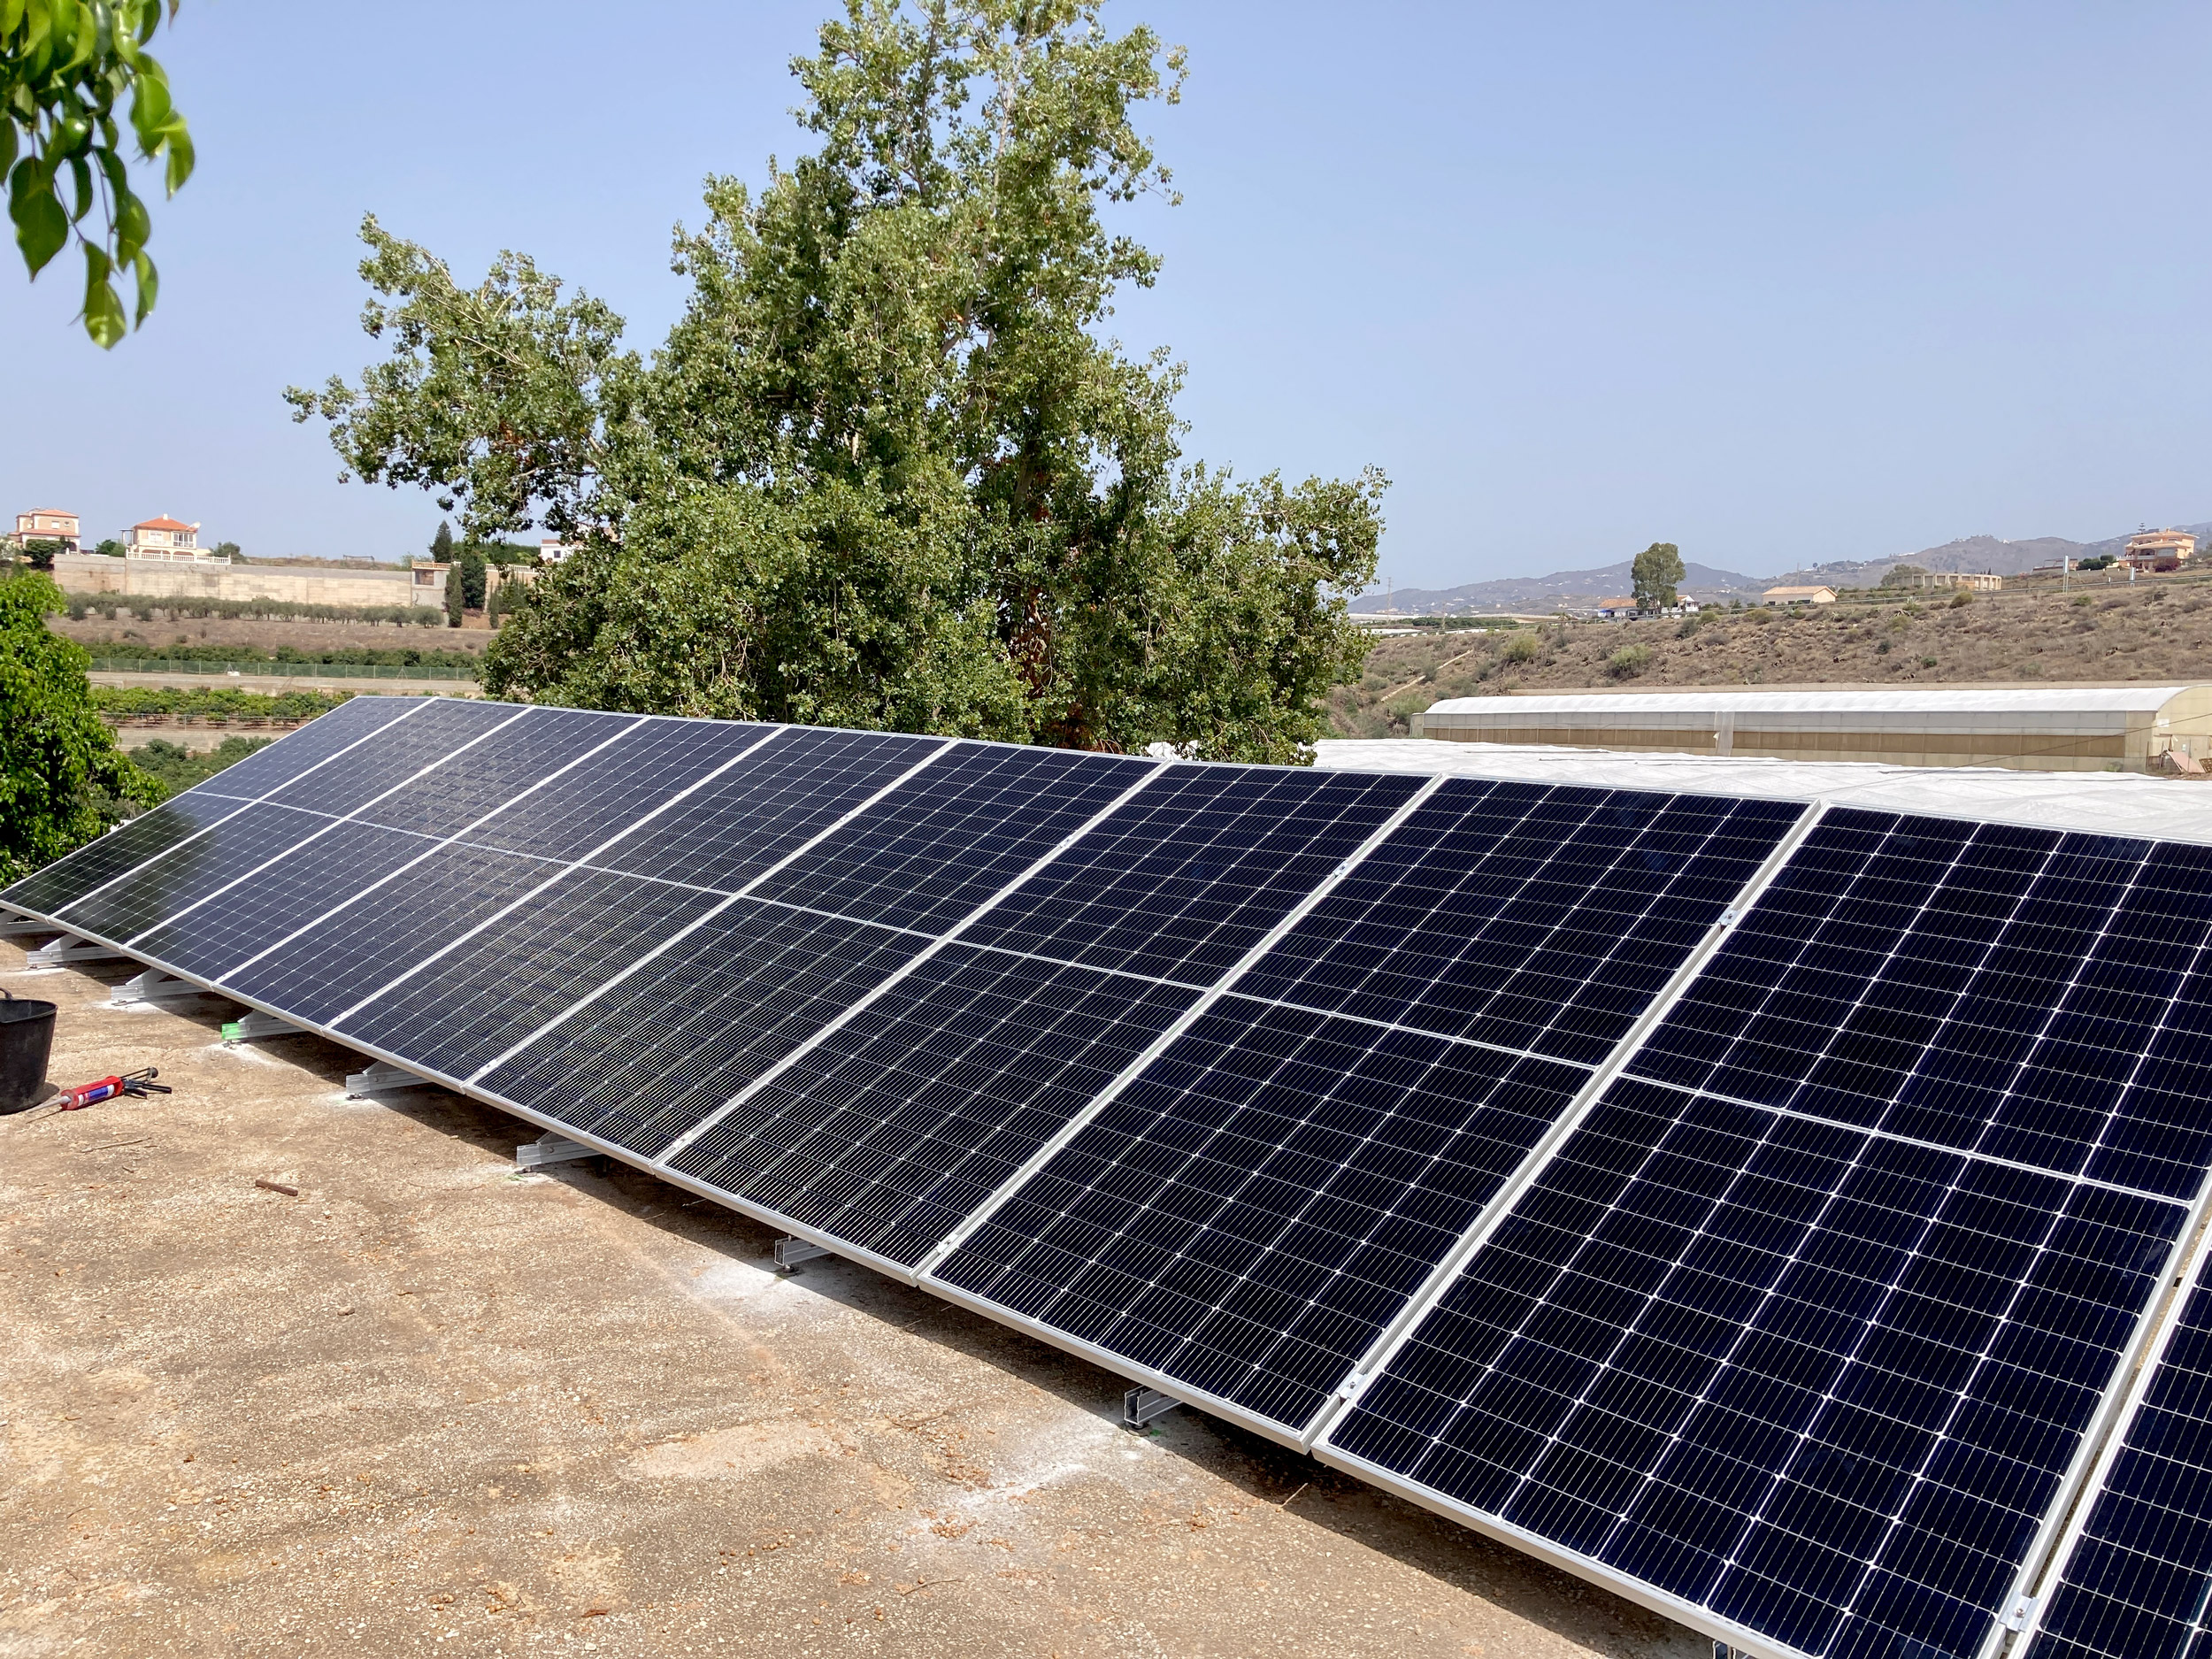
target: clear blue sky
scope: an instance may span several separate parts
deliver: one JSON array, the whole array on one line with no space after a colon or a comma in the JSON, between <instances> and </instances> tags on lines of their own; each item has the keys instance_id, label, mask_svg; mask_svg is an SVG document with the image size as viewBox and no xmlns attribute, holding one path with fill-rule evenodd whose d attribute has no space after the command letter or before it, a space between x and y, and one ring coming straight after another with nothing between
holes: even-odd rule
<instances>
[{"instance_id":1,"label":"clear blue sky","mask_svg":"<svg viewBox=\"0 0 2212 1659\"><path fill-rule=\"evenodd\" d=\"M1116 0L1109 23L1149 22L1192 51L1187 101L1146 118L1187 199L1134 209L1132 226L1168 259L1160 288L1125 302L1114 326L1133 349L1164 342L1189 365L1189 452L1244 472L1346 473L1371 460L1393 476L1383 568L1402 588L1609 562L1665 538L1694 560L1763 575L1801 561L1892 554L1967 534L2100 535L2210 515L2212 126L2201 96L2212 15L2202 4L1992 4L1338 5ZM9 394L0 404L0 509L74 507L96 537L165 510L258 553L399 555L425 544L439 515L426 495L340 485L324 438L290 424L280 392L365 363L353 229L365 209L475 278L498 248L515 247L611 303L649 349L681 304L666 245L710 170L759 178L767 155L800 150L787 60L809 48L822 2L592 7L556 0L303 7L267 0L188 0L163 54L199 144L200 173L155 219L164 297L148 330L103 355L72 325L77 271L0 277Z\"/></svg>"}]
</instances>

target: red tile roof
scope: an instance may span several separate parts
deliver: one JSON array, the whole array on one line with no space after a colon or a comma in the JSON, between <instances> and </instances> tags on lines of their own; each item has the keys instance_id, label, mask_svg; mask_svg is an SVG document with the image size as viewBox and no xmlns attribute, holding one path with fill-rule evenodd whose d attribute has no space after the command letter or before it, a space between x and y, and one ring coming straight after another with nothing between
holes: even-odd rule
<instances>
[{"instance_id":1,"label":"red tile roof","mask_svg":"<svg viewBox=\"0 0 2212 1659\"><path fill-rule=\"evenodd\" d=\"M165 516L161 516L134 525L133 529L148 530L182 531L194 529L197 526L180 522Z\"/></svg>"}]
</instances>

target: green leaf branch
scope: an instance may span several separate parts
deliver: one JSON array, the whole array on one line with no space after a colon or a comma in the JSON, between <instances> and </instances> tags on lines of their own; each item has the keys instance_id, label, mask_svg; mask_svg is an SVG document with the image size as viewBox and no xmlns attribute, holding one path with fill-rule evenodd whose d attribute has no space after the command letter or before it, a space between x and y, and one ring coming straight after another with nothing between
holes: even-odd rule
<instances>
[{"instance_id":1,"label":"green leaf branch","mask_svg":"<svg viewBox=\"0 0 2212 1659\"><path fill-rule=\"evenodd\" d=\"M180 0L0 0L0 171L7 174L9 216L27 270L33 280L75 240L85 256L86 283L81 319L93 342L110 349L151 313L158 295L158 273L144 249L151 233L151 215L132 187L127 150L163 168L166 194L172 197L191 174L195 155L186 120L174 108L165 72L147 50L165 14L173 20ZM128 320L116 280L127 272L135 290Z\"/></svg>"}]
</instances>

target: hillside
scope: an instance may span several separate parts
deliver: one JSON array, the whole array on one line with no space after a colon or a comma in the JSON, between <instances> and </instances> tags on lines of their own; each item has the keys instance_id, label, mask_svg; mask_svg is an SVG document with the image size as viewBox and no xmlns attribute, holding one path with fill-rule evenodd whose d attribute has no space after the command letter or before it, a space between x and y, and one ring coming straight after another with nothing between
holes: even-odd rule
<instances>
[{"instance_id":1,"label":"hillside","mask_svg":"<svg viewBox=\"0 0 2212 1659\"><path fill-rule=\"evenodd\" d=\"M1461 615L1504 612L1544 613L1561 606L1592 603L1600 598L1627 595L1631 587L1631 560L1581 571L1556 572L1542 577L1502 579L1434 590L1413 589L1369 593L1354 601L1351 609L1363 612L1395 609L1409 615ZM1754 595L1770 584L1767 580L1686 562L1684 588L1696 594Z\"/></svg>"},{"instance_id":2,"label":"hillside","mask_svg":"<svg viewBox=\"0 0 2212 1659\"><path fill-rule=\"evenodd\" d=\"M1975 597L1961 606L1944 595L1884 597L1814 609L1732 611L1682 620L1555 622L1530 626L1388 637L1378 642L1359 687L1339 688L1331 703L1333 735L1352 737L1404 735L1411 714L1447 697L1599 687L1640 690L1724 685L2212 681L2212 572L2127 583L2097 579L2067 595L2050 585Z\"/></svg>"},{"instance_id":3,"label":"hillside","mask_svg":"<svg viewBox=\"0 0 2212 1659\"><path fill-rule=\"evenodd\" d=\"M1863 560L1840 560L1799 567L1773 576L1755 576L1687 562L1682 588L1699 597L1753 598L1769 586L1788 583L1858 587L1875 586L1893 565L1909 563L1933 572L1991 572L2009 577L2056 563L2062 557L2076 559L2120 552L2132 532L2126 532L2088 544L2050 536L2007 541L1989 534L1966 537L1909 554ZM1444 588L1371 591L1352 601L1352 610L1364 614L1394 609L1409 615L1530 614L1590 603L1629 592L1631 561L1529 578L1507 578ZM2175 526L2203 537L2212 534L2212 521Z\"/></svg>"}]
</instances>

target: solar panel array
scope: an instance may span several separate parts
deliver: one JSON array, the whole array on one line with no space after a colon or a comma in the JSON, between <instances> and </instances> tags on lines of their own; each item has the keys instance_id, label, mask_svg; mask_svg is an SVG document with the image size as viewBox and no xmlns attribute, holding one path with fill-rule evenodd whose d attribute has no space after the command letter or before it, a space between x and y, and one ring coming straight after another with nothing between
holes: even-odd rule
<instances>
[{"instance_id":1,"label":"solar panel array","mask_svg":"<svg viewBox=\"0 0 2212 1659\"><path fill-rule=\"evenodd\" d=\"M1087 755L968 741L428 700L358 699L1 895L4 902L503 1106L1504 1536L1756 1653L1841 1659L1989 1653L2018 1624L2204 1200L2212 1081L2193 1051L2212 1015L2212 849L1771 802ZM2212 1565L2212 1472L2186 1431L2212 1296L2200 1286L2169 1343L2043 1618L2037 1653L2135 1654L2200 1642Z\"/></svg>"}]
</instances>

